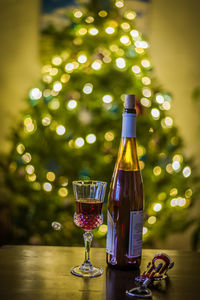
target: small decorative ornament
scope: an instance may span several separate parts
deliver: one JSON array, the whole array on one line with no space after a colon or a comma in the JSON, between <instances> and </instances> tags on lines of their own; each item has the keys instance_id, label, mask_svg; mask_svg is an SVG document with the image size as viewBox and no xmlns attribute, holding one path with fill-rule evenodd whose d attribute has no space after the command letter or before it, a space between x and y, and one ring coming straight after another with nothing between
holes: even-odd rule
<instances>
[{"instance_id":1,"label":"small decorative ornament","mask_svg":"<svg viewBox=\"0 0 200 300\"><path fill-rule=\"evenodd\" d=\"M163 253L160 253L155 255L152 261L148 263L147 267L143 274L135 279L139 284L138 286L126 292L127 295L132 296L138 298L152 298L152 294L151 290L147 288L147 287L155 281L166 280L168 276L167 271L173 267L174 263L167 254Z\"/></svg>"}]
</instances>

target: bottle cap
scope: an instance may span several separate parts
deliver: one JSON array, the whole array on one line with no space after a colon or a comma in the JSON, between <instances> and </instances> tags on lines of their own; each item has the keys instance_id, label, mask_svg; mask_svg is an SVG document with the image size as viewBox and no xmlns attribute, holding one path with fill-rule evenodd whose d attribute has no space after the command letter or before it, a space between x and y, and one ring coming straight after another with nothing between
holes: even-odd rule
<instances>
[{"instance_id":1,"label":"bottle cap","mask_svg":"<svg viewBox=\"0 0 200 300\"><path fill-rule=\"evenodd\" d=\"M135 109L135 95L131 94L127 94L126 96L125 94L125 100L124 105L125 109Z\"/></svg>"}]
</instances>

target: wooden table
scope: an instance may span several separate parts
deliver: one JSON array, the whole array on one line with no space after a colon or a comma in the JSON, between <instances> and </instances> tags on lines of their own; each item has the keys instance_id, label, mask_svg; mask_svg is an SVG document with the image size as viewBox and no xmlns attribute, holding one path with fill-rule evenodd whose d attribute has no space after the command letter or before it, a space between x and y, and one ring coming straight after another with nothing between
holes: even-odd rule
<instances>
[{"instance_id":1,"label":"wooden table","mask_svg":"<svg viewBox=\"0 0 200 300\"><path fill-rule=\"evenodd\" d=\"M84 279L70 275L70 268L75 265L82 263L84 256L84 249L77 247L60 247L38 246L8 246L0 248L0 300L7 300L76 300L117 300L122 299L127 300L136 298L125 295L125 290L134 286L134 272L129 272L112 270L106 266L105 257L105 249L99 248L91 249L91 257L92 263L98 266L101 265L105 271L101 277L89 279ZM196 300L200 299L200 253L173 251L166 250L165 252L174 260L175 264L174 268L169 271L170 280L167 286L163 285L161 290L153 289L153 299L182 300ZM143 255L141 269L143 271L147 264L158 250L143 250Z\"/></svg>"}]
</instances>

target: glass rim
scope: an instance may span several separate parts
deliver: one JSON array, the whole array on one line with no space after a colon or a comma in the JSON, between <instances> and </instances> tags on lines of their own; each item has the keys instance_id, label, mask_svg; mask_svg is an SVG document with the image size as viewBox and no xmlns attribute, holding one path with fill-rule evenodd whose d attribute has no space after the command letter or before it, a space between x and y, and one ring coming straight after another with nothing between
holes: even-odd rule
<instances>
[{"instance_id":1,"label":"glass rim","mask_svg":"<svg viewBox=\"0 0 200 300\"><path fill-rule=\"evenodd\" d=\"M87 179L85 180L76 180L71 183L74 185L85 186L89 185L87 186L92 185L100 185L104 186L107 185L107 182L102 181L98 180L93 180Z\"/></svg>"}]
</instances>

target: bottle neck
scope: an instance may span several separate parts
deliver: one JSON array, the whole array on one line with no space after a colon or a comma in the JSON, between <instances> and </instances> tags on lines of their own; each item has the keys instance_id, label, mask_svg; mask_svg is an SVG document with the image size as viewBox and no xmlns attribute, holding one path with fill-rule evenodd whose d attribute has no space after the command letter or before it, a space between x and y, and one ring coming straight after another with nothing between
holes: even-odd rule
<instances>
[{"instance_id":1,"label":"bottle neck","mask_svg":"<svg viewBox=\"0 0 200 300\"><path fill-rule=\"evenodd\" d=\"M122 119L122 136L119 150L118 154L118 158L116 164L116 168L127 171L138 171L139 169L139 163L137 155L136 142L136 114L134 113L129 113L125 112L123 115Z\"/></svg>"},{"instance_id":2,"label":"bottle neck","mask_svg":"<svg viewBox=\"0 0 200 300\"><path fill-rule=\"evenodd\" d=\"M122 138L136 138L136 114L134 113L130 113L125 112L122 116Z\"/></svg>"}]
</instances>

